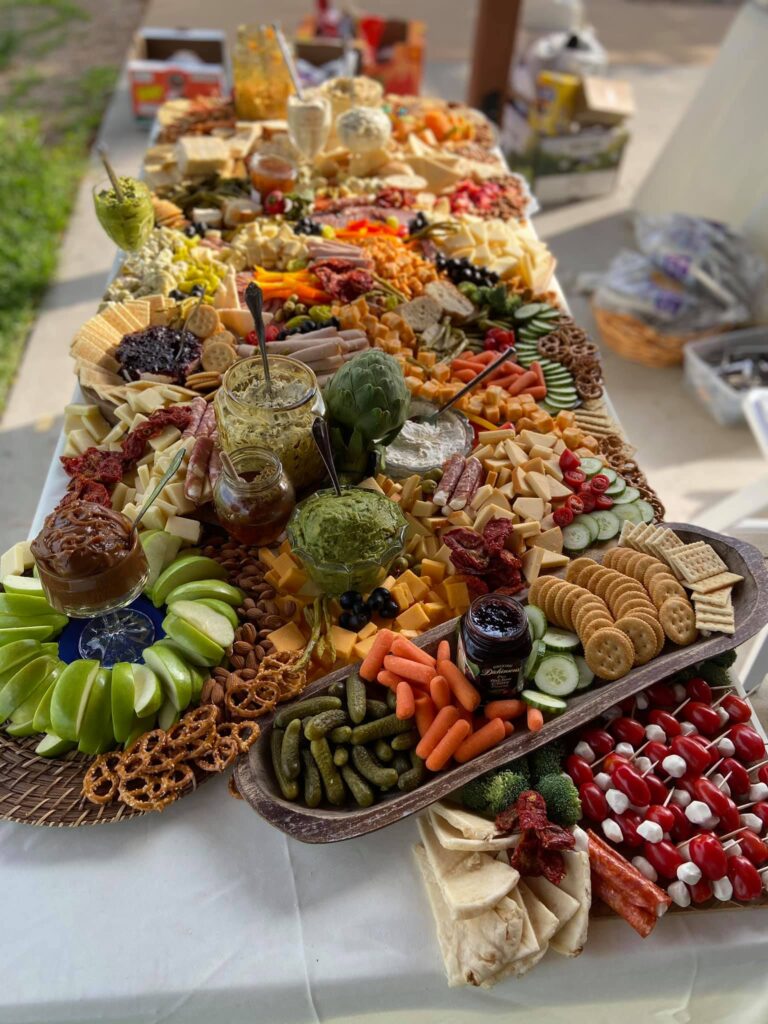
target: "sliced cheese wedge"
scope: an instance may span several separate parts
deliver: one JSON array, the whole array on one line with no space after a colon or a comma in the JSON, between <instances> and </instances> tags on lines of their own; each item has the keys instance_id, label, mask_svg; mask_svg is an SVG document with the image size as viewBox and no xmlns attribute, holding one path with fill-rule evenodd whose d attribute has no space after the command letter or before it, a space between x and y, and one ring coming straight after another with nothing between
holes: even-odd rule
<instances>
[{"instance_id":1,"label":"sliced cheese wedge","mask_svg":"<svg viewBox=\"0 0 768 1024\"><path fill-rule=\"evenodd\" d=\"M587 940L591 902L591 879L589 857L586 852L576 851L564 851L564 856L566 867L566 873L559 887L578 902L578 909L568 922L562 925L551 941L551 948L559 954L572 957L580 954Z\"/></svg>"}]
</instances>

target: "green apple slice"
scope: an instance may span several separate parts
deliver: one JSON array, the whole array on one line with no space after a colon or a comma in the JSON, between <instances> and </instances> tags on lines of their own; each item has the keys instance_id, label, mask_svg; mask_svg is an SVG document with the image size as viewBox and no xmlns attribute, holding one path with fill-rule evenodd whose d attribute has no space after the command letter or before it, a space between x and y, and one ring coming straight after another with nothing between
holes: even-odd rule
<instances>
[{"instance_id":1,"label":"green apple slice","mask_svg":"<svg viewBox=\"0 0 768 1024\"><path fill-rule=\"evenodd\" d=\"M240 620L234 607L230 604L222 600L210 598L202 598L199 603L203 604L227 618L235 630L240 624ZM169 611L175 610L169 606Z\"/></svg>"},{"instance_id":2,"label":"green apple slice","mask_svg":"<svg viewBox=\"0 0 768 1024\"><path fill-rule=\"evenodd\" d=\"M145 588L145 592L150 591L163 571L176 559L181 543L181 538L172 535L163 530L150 530L140 534L140 540L149 565L149 576Z\"/></svg>"},{"instance_id":3,"label":"green apple slice","mask_svg":"<svg viewBox=\"0 0 768 1024\"><path fill-rule=\"evenodd\" d=\"M192 682L191 697L191 703L195 704L199 703L200 697L204 685L210 676L209 671L203 671L199 668L193 665L188 666L190 673Z\"/></svg>"},{"instance_id":4,"label":"green apple slice","mask_svg":"<svg viewBox=\"0 0 768 1024\"><path fill-rule=\"evenodd\" d=\"M50 646L56 647L56 645L41 645L37 640L29 639L23 639L8 644L0 649L0 687L11 677L6 674L12 670L15 671L21 664L45 653L52 653L43 648Z\"/></svg>"},{"instance_id":5,"label":"green apple slice","mask_svg":"<svg viewBox=\"0 0 768 1024\"><path fill-rule=\"evenodd\" d=\"M177 587L193 581L212 579L226 579L227 572L221 564L210 558L198 555L186 555L176 560L161 573L154 586L148 594L156 608L162 606L166 601L168 594Z\"/></svg>"},{"instance_id":6,"label":"green apple slice","mask_svg":"<svg viewBox=\"0 0 768 1024\"><path fill-rule=\"evenodd\" d=\"M51 636L55 636L65 628L69 621L67 617L51 611L49 615L31 616L12 615L7 613L0 612L0 628L4 629L11 628L25 629L29 627L48 626L52 629Z\"/></svg>"},{"instance_id":7,"label":"green apple slice","mask_svg":"<svg viewBox=\"0 0 768 1024\"><path fill-rule=\"evenodd\" d=\"M137 739L154 728L156 723L156 712L149 716L139 719L136 727L126 739L123 745L123 750L128 750Z\"/></svg>"},{"instance_id":8,"label":"green apple slice","mask_svg":"<svg viewBox=\"0 0 768 1024\"><path fill-rule=\"evenodd\" d=\"M183 584L175 588L167 595L166 602L169 605L179 600L186 600L197 601L205 599L213 599L220 600L236 608L243 604L245 595L243 591L222 580L212 579L206 579Z\"/></svg>"},{"instance_id":9,"label":"green apple slice","mask_svg":"<svg viewBox=\"0 0 768 1024\"><path fill-rule=\"evenodd\" d=\"M5 721L49 675L56 663L51 657L43 656L30 661L20 668L5 684L0 692L0 721Z\"/></svg>"},{"instance_id":10,"label":"green apple slice","mask_svg":"<svg viewBox=\"0 0 768 1024\"><path fill-rule=\"evenodd\" d=\"M214 666L219 664L224 656L224 648L212 640L187 621L170 613L163 621L162 626L166 633L182 650L186 658L194 664L205 666Z\"/></svg>"},{"instance_id":11,"label":"green apple slice","mask_svg":"<svg viewBox=\"0 0 768 1024\"><path fill-rule=\"evenodd\" d=\"M47 733L35 748L35 753L43 757L55 757L60 756L74 748L75 744L52 733Z\"/></svg>"},{"instance_id":12,"label":"green apple slice","mask_svg":"<svg viewBox=\"0 0 768 1024\"><path fill-rule=\"evenodd\" d=\"M65 668L58 679L51 702L51 724L54 733L66 740L77 742L85 713L90 692L101 666L98 660L89 659L74 661Z\"/></svg>"},{"instance_id":13,"label":"green apple slice","mask_svg":"<svg viewBox=\"0 0 768 1024\"><path fill-rule=\"evenodd\" d=\"M160 679L165 696L174 706L177 710L182 711L189 705L191 698L191 677L187 666L180 656L168 647L160 643L145 649L143 656L146 664L157 674Z\"/></svg>"},{"instance_id":14,"label":"green apple slice","mask_svg":"<svg viewBox=\"0 0 768 1024\"><path fill-rule=\"evenodd\" d=\"M31 626L20 627L0 628L0 646L26 639L33 639L39 641L43 641L48 639L53 636L55 632L55 628L49 625L29 625Z\"/></svg>"},{"instance_id":15,"label":"green apple slice","mask_svg":"<svg viewBox=\"0 0 768 1024\"><path fill-rule=\"evenodd\" d=\"M27 618L51 614L55 611L44 597L26 594L22 595L5 593L0 595L0 613Z\"/></svg>"},{"instance_id":16,"label":"green apple slice","mask_svg":"<svg viewBox=\"0 0 768 1024\"><path fill-rule=\"evenodd\" d=\"M128 662L121 662L113 665L112 669L111 692L111 703L112 727L115 739L122 744L131 733L138 726L138 718L134 709L135 690L134 681L133 664Z\"/></svg>"},{"instance_id":17,"label":"green apple slice","mask_svg":"<svg viewBox=\"0 0 768 1024\"><path fill-rule=\"evenodd\" d=\"M111 669L100 668L92 685L88 699L79 734L78 749L81 753L92 755L100 754L114 747L115 741L112 724L111 701Z\"/></svg>"},{"instance_id":18,"label":"green apple slice","mask_svg":"<svg viewBox=\"0 0 768 1024\"><path fill-rule=\"evenodd\" d=\"M135 663L132 667L133 673L134 695L134 711L138 718L143 719L157 713L163 701L162 687L159 678L149 666Z\"/></svg>"},{"instance_id":19,"label":"green apple slice","mask_svg":"<svg viewBox=\"0 0 768 1024\"><path fill-rule=\"evenodd\" d=\"M8 594L24 594L45 597L44 592L39 579L35 577L22 576L18 575L7 575L2 580L2 586L4 591Z\"/></svg>"},{"instance_id":20,"label":"green apple slice","mask_svg":"<svg viewBox=\"0 0 768 1024\"><path fill-rule=\"evenodd\" d=\"M171 610L173 615L186 621L223 649L229 646L234 642L234 628L227 618L200 602L182 600L174 602Z\"/></svg>"},{"instance_id":21,"label":"green apple slice","mask_svg":"<svg viewBox=\"0 0 768 1024\"><path fill-rule=\"evenodd\" d=\"M54 662L51 670L40 683L10 715L11 721L16 724L28 721L32 722L40 704L47 699L49 705L56 682L64 667L64 662Z\"/></svg>"},{"instance_id":22,"label":"green apple slice","mask_svg":"<svg viewBox=\"0 0 768 1024\"><path fill-rule=\"evenodd\" d=\"M176 709L171 701L167 700L162 706L158 714L158 725L161 729L168 730L180 720L180 711Z\"/></svg>"},{"instance_id":23,"label":"green apple slice","mask_svg":"<svg viewBox=\"0 0 768 1024\"><path fill-rule=\"evenodd\" d=\"M63 664L62 668L56 673L56 677L48 688L40 701L34 711L33 719L34 731L39 732L47 732L52 728L51 719L51 704L56 682L63 669Z\"/></svg>"}]
</instances>

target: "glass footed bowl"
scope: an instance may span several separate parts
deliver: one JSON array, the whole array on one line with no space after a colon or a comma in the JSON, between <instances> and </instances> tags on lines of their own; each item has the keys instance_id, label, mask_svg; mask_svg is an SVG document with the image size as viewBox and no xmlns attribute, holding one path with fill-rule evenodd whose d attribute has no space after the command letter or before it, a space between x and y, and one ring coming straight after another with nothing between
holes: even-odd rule
<instances>
[{"instance_id":1,"label":"glass footed bowl","mask_svg":"<svg viewBox=\"0 0 768 1024\"><path fill-rule=\"evenodd\" d=\"M287 525L287 533L292 551L301 562L310 579L318 585L326 595L338 596L348 590L353 590L366 595L385 579L394 560L403 553L408 525L398 507L398 512L402 521L391 541L371 558L348 561L322 561L300 544L295 527L304 507L320 496L335 497L333 489L323 489L314 493L297 505ZM352 487L343 487L342 491L364 490ZM385 496L369 490L369 493L386 500Z\"/></svg>"}]
</instances>

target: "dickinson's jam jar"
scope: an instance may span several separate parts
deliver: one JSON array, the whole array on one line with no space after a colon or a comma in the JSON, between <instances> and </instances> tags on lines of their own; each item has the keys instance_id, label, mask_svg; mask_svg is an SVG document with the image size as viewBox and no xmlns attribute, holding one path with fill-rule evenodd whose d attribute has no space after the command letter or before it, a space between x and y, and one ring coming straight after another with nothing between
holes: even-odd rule
<instances>
[{"instance_id":1,"label":"dickinson's jam jar","mask_svg":"<svg viewBox=\"0 0 768 1024\"><path fill-rule=\"evenodd\" d=\"M483 704L492 700L514 697L524 688L523 667L531 651L531 642L527 619L523 605L511 596L491 593L475 599L460 621L457 656L459 667L480 692Z\"/></svg>"}]
</instances>

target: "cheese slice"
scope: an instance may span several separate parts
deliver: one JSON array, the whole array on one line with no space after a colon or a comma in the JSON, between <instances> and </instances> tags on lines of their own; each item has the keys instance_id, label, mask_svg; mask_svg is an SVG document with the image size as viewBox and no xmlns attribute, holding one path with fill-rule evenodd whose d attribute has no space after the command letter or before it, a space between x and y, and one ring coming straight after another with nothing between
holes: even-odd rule
<instances>
[{"instance_id":1,"label":"cheese slice","mask_svg":"<svg viewBox=\"0 0 768 1024\"><path fill-rule=\"evenodd\" d=\"M540 572L567 566L570 560L568 556L562 553L554 552L544 548L542 550L543 554Z\"/></svg>"},{"instance_id":2,"label":"cheese slice","mask_svg":"<svg viewBox=\"0 0 768 1024\"><path fill-rule=\"evenodd\" d=\"M570 488L563 484L552 476L548 477L551 498L564 498L569 496L573 493Z\"/></svg>"},{"instance_id":3,"label":"cheese slice","mask_svg":"<svg viewBox=\"0 0 768 1024\"><path fill-rule=\"evenodd\" d=\"M562 552L563 546L563 539L562 530L556 526L550 529L545 530L535 538L533 542L534 546L548 549L549 551L558 553Z\"/></svg>"},{"instance_id":4,"label":"cheese slice","mask_svg":"<svg viewBox=\"0 0 768 1024\"><path fill-rule=\"evenodd\" d=\"M544 501L547 502L551 499L551 492L550 479L543 472L529 471L526 474L526 482L533 492Z\"/></svg>"},{"instance_id":5,"label":"cheese slice","mask_svg":"<svg viewBox=\"0 0 768 1024\"><path fill-rule=\"evenodd\" d=\"M540 497L519 497L515 501L512 507L513 511L523 518L539 521L542 519L545 513L545 501Z\"/></svg>"},{"instance_id":6,"label":"cheese slice","mask_svg":"<svg viewBox=\"0 0 768 1024\"><path fill-rule=\"evenodd\" d=\"M528 584L532 584L539 575L542 567L544 554L544 549L535 546L528 549L521 557L521 562L523 573Z\"/></svg>"}]
</instances>

